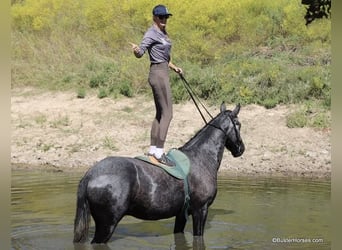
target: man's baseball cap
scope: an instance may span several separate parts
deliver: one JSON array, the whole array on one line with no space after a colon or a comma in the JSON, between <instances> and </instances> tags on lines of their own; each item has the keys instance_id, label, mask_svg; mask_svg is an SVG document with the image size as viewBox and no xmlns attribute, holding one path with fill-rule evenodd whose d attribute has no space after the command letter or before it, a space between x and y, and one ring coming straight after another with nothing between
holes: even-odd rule
<instances>
[{"instance_id":1,"label":"man's baseball cap","mask_svg":"<svg viewBox=\"0 0 342 250\"><path fill-rule=\"evenodd\" d=\"M166 6L162 5L158 5L154 7L152 13L155 16L172 16L172 15L168 10Z\"/></svg>"}]
</instances>

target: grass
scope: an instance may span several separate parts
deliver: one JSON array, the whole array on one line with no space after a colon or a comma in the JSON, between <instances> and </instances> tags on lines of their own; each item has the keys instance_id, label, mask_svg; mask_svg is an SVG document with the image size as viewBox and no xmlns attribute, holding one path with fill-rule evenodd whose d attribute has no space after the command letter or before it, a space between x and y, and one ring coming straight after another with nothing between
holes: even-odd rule
<instances>
[{"instance_id":1,"label":"grass","mask_svg":"<svg viewBox=\"0 0 342 250\"><path fill-rule=\"evenodd\" d=\"M294 128L298 127L300 128L304 127L325 128L330 128L331 126L331 112L326 110L319 105L319 104L313 102L309 102L303 105L298 105L294 111L288 115L286 119L286 123L289 128Z\"/></svg>"},{"instance_id":2,"label":"grass","mask_svg":"<svg viewBox=\"0 0 342 250\"><path fill-rule=\"evenodd\" d=\"M108 149L112 151L118 151L118 146L117 148L115 140L107 136L105 136L105 138L103 140L103 147Z\"/></svg>"},{"instance_id":3,"label":"grass","mask_svg":"<svg viewBox=\"0 0 342 250\"><path fill-rule=\"evenodd\" d=\"M71 122L68 116L66 115L61 115L59 114L57 118L54 119L51 123L51 127L54 128L58 128L65 127L69 126Z\"/></svg>"},{"instance_id":4,"label":"grass","mask_svg":"<svg viewBox=\"0 0 342 250\"><path fill-rule=\"evenodd\" d=\"M42 114L39 114L41 115L36 115L38 116L34 117L35 122L38 124L43 125L47 122L47 118L46 115Z\"/></svg>"},{"instance_id":5,"label":"grass","mask_svg":"<svg viewBox=\"0 0 342 250\"><path fill-rule=\"evenodd\" d=\"M51 144L47 144L40 141L39 141L36 146L37 146L37 149L42 151L45 152L49 151L52 147L53 149L53 145Z\"/></svg>"},{"instance_id":6,"label":"grass","mask_svg":"<svg viewBox=\"0 0 342 250\"><path fill-rule=\"evenodd\" d=\"M83 99L84 97L85 99L86 93L86 89L82 87L78 89L77 92L77 96L76 94L77 98Z\"/></svg>"}]
</instances>

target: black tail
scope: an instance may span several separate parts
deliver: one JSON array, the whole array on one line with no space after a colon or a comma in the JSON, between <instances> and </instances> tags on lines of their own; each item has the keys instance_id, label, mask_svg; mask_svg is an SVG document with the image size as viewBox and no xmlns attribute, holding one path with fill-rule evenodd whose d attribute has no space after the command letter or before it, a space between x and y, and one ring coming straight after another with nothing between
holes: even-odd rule
<instances>
[{"instance_id":1,"label":"black tail","mask_svg":"<svg viewBox=\"0 0 342 250\"><path fill-rule=\"evenodd\" d=\"M86 193L88 180L84 177L80 182L78 187L77 198L76 212L74 224L74 237L73 242L76 243L82 243L86 242L88 238L88 234L90 219L90 213L89 206L88 202L86 198Z\"/></svg>"}]
</instances>

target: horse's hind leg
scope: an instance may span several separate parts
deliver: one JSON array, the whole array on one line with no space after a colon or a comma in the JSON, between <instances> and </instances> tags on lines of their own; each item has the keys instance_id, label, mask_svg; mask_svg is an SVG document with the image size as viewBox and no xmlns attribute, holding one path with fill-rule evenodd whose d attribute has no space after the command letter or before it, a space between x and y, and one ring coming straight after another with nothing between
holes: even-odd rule
<instances>
[{"instance_id":1,"label":"horse's hind leg","mask_svg":"<svg viewBox=\"0 0 342 250\"><path fill-rule=\"evenodd\" d=\"M95 234L93 239L90 243L105 243L109 241L118 223L121 219L123 216L123 212L115 211L115 215L113 209L112 211L109 206L105 208L103 207L97 207L96 209L92 209L92 214L95 224Z\"/></svg>"},{"instance_id":2,"label":"horse's hind leg","mask_svg":"<svg viewBox=\"0 0 342 250\"><path fill-rule=\"evenodd\" d=\"M99 223L96 223L96 229L94 237L92 241L91 240L92 245L94 243L98 244L103 243L107 243L108 241L111 237L114 231L115 227L114 225L105 225L103 224L99 225Z\"/></svg>"},{"instance_id":3,"label":"horse's hind leg","mask_svg":"<svg viewBox=\"0 0 342 250\"><path fill-rule=\"evenodd\" d=\"M106 219L105 216L101 216L100 218L98 217L94 217L95 225L95 234L93 240L91 241L92 245L94 243L98 244L101 243L107 243L110 239L119 221L119 219L110 219L110 217Z\"/></svg>"}]
</instances>

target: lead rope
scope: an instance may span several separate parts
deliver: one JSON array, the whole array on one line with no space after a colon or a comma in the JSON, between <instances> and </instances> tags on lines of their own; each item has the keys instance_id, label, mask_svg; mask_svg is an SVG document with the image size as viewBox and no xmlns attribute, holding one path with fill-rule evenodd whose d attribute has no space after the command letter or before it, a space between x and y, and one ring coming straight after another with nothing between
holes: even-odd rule
<instances>
[{"instance_id":1,"label":"lead rope","mask_svg":"<svg viewBox=\"0 0 342 250\"><path fill-rule=\"evenodd\" d=\"M199 102L206 112L211 118L212 119L213 117L204 105L200 100L199 98L191 88L189 84L185 78L184 78L183 74L179 74L180 78L181 78L186 89L191 98L195 105L202 118L205 123L205 124L209 124L208 123L205 118L197 102L198 102ZM196 100L197 98L197 101Z\"/></svg>"}]
</instances>

